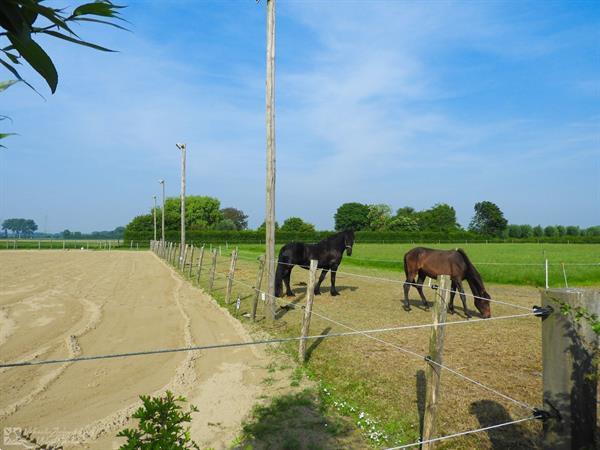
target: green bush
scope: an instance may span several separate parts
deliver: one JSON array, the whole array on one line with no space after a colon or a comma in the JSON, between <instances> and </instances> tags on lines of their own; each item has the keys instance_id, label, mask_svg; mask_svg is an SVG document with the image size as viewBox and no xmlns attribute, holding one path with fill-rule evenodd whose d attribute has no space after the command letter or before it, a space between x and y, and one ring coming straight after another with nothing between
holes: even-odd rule
<instances>
[{"instance_id":1,"label":"green bush","mask_svg":"<svg viewBox=\"0 0 600 450\"><path fill-rule=\"evenodd\" d=\"M179 404L186 401L184 397L176 397L168 390L164 397L139 396L144 405L136 410L132 417L139 420L138 429L125 429L119 432L117 436L127 438L127 442L121 446L119 450L154 450L197 449L201 448L190 438L189 427L184 427L185 423L191 422L191 413L199 410L192 405L189 412L184 412Z\"/></svg>"}]
</instances>

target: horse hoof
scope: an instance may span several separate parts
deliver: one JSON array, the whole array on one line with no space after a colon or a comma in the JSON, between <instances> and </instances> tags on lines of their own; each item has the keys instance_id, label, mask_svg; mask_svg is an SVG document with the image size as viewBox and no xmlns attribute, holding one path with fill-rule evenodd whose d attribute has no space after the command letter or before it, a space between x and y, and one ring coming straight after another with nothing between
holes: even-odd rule
<instances>
[{"instance_id":1,"label":"horse hoof","mask_svg":"<svg viewBox=\"0 0 600 450\"><path fill-rule=\"evenodd\" d=\"M321 292L317 291L316 292L315 290L314 295L321 295Z\"/></svg>"},{"instance_id":2,"label":"horse hoof","mask_svg":"<svg viewBox=\"0 0 600 450\"><path fill-rule=\"evenodd\" d=\"M456 312L452 309L450 309L447 311L451 314L454 314Z\"/></svg>"},{"instance_id":3,"label":"horse hoof","mask_svg":"<svg viewBox=\"0 0 600 450\"><path fill-rule=\"evenodd\" d=\"M331 296L336 296L340 295L339 292L331 292Z\"/></svg>"},{"instance_id":4,"label":"horse hoof","mask_svg":"<svg viewBox=\"0 0 600 450\"><path fill-rule=\"evenodd\" d=\"M403 307L405 311L409 312L413 309L409 306L404 305Z\"/></svg>"}]
</instances>

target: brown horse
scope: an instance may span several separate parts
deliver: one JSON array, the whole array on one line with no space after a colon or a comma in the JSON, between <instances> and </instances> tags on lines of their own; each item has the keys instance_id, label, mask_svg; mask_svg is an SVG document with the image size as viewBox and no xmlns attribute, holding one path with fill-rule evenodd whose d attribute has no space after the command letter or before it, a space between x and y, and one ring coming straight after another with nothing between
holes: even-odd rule
<instances>
[{"instance_id":1,"label":"brown horse","mask_svg":"<svg viewBox=\"0 0 600 450\"><path fill-rule=\"evenodd\" d=\"M457 290L460 294L466 316L470 318L471 316L467 309L466 298L461 282L466 279L474 296L474 303L484 319L491 317L490 302L484 299L490 299L480 275L462 249L450 250L438 250L421 247L417 247L404 254L404 266L406 277L404 285L405 310L411 309L408 299L408 291L414 283L424 305L428 307L427 301L423 293L422 284L426 277L435 278L442 274L451 276L452 288L448 309L450 313L454 313L453 301Z\"/></svg>"}]
</instances>

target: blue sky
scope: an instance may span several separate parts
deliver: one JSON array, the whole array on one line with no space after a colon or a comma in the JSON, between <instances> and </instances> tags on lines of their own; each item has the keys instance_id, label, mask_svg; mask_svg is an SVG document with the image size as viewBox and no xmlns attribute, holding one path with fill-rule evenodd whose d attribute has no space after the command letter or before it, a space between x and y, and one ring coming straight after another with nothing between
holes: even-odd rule
<instances>
[{"instance_id":1,"label":"blue sky","mask_svg":"<svg viewBox=\"0 0 600 450\"><path fill-rule=\"evenodd\" d=\"M344 202L387 203L394 209L409 205L421 210L442 201L455 206L461 225L468 225L476 201L488 200L498 203L510 223L600 225L600 2L302 1L278 0L276 53L277 220L297 215L323 229L332 228L335 209ZM216 196L223 205L244 209L253 228L264 218L265 154L264 97L265 53L265 3L251 0L222 1L130 0L124 13L132 33L92 26L80 27L81 37L120 51L111 55L44 39L43 44L56 63L60 77L58 92L52 96L37 75L25 70L24 75L40 89L46 101L24 86L15 86L2 94L1 112L14 120L1 126L20 135L5 141L9 148L0 152L0 218L31 217L47 231L112 229L149 210L153 194L159 194L158 178L165 178L168 196L179 195L179 154L175 142L188 143L188 193ZM69 1L51 1L53 6L67 6Z\"/></svg>"}]
</instances>

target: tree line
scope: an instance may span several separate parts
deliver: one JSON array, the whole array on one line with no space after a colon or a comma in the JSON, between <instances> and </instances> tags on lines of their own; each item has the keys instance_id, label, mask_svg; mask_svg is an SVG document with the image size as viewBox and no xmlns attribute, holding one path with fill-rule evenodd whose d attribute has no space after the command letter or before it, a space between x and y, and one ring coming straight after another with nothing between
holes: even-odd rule
<instances>
[{"instance_id":1,"label":"tree line","mask_svg":"<svg viewBox=\"0 0 600 450\"><path fill-rule=\"evenodd\" d=\"M356 202L345 203L339 206L334 214L335 230L352 229L357 232L365 232L370 236L381 235L428 236L435 237L448 236L476 238L550 238L568 236L600 236L600 226L582 229L577 226L538 226L509 224L500 208L491 201L483 201L474 204L474 214L466 230L458 223L455 209L450 205L443 203L436 204L430 208L419 211L409 206L402 207L393 212L392 208L385 204L364 204ZM200 232L240 232L248 230L248 215L241 210L233 207L222 208L219 200L213 197L192 195L186 197L186 230L191 233ZM275 223L277 232L285 236L313 235L317 237L321 232L316 230L315 226L299 217L289 217L280 225ZM125 238L137 239L137 236L145 236L145 240L152 236L154 224L153 207L149 213L135 217L125 228ZM170 236L176 235L180 229L180 200L177 196L165 200L165 232ZM157 233L160 235L162 208L156 208ZM264 221L255 232L265 232Z\"/></svg>"}]
</instances>

